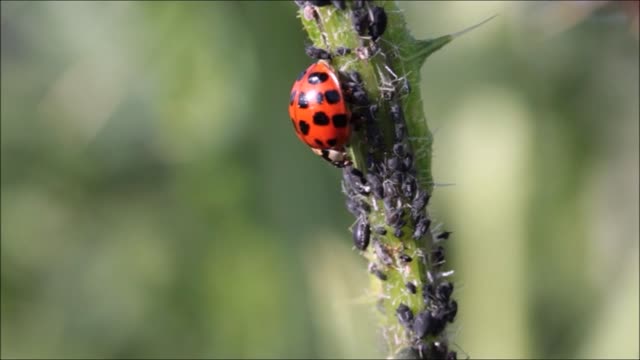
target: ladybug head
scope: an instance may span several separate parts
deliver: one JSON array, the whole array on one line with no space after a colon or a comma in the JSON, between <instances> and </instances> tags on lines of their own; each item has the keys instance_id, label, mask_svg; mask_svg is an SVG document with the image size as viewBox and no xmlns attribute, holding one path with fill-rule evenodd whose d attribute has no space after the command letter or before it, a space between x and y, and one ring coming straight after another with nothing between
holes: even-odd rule
<instances>
[{"instance_id":1,"label":"ladybug head","mask_svg":"<svg viewBox=\"0 0 640 360\"><path fill-rule=\"evenodd\" d=\"M312 148L312 150L316 155L320 156L324 159L329 162L333 165L339 168L342 168L352 164L352 163L345 151L336 150L332 149L322 149Z\"/></svg>"}]
</instances>

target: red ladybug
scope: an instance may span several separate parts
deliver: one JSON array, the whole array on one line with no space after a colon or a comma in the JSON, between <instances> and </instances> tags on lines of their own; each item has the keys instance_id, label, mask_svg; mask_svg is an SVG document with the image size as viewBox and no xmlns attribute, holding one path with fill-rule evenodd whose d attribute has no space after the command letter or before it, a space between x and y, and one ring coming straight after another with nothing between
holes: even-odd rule
<instances>
[{"instance_id":1,"label":"red ladybug","mask_svg":"<svg viewBox=\"0 0 640 360\"><path fill-rule=\"evenodd\" d=\"M344 98L336 72L326 61L320 60L310 66L298 76L293 85L290 97L289 112L293 126L299 139L310 147L312 151L337 167L345 167L351 163L345 151L345 146L348 142L351 134L351 114Z\"/></svg>"}]
</instances>

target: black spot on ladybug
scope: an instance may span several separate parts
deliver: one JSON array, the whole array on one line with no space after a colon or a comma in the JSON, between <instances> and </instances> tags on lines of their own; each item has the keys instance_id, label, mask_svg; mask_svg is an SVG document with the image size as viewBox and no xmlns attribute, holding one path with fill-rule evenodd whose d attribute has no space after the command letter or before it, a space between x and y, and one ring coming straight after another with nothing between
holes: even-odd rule
<instances>
[{"instance_id":1,"label":"black spot on ladybug","mask_svg":"<svg viewBox=\"0 0 640 360\"><path fill-rule=\"evenodd\" d=\"M316 125L323 126L328 125L330 121L328 116L323 112L321 111L317 111L313 116L313 123Z\"/></svg>"},{"instance_id":2,"label":"black spot on ladybug","mask_svg":"<svg viewBox=\"0 0 640 360\"><path fill-rule=\"evenodd\" d=\"M327 81L329 77L327 73L323 72L314 72L309 75L309 76L307 80L309 84L318 84Z\"/></svg>"},{"instance_id":3,"label":"black spot on ladybug","mask_svg":"<svg viewBox=\"0 0 640 360\"><path fill-rule=\"evenodd\" d=\"M299 126L300 130L304 135L308 135L310 128L309 124L305 121L304 120L300 120L299 122Z\"/></svg>"},{"instance_id":4,"label":"black spot on ladybug","mask_svg":"<svg viewBox=\"0 0 640 360\"><path fill-rule=\"evenodd\" d=\"M303 70L299 75L296 80L296 81L300 81L304 76L306 74L306 70Z\"/></svg>"},{"instance_id":5,"label":"black spot on ladybug","mask_svg":"<svg viewBox=\"0 0 640 360\"><path fill-rule=\"evenodd\" d=\"M325 147L323 142L322 141L318 139L314 139L315 143L321 148L324 148Z\"/></svg>"},{"instance_id":6,"label":"black spot on ladybug","mask_svg":"<svg viewBox=\"0 0 640 360\"><path fill-rule=\"evenodd\" d=\"M337 139L333 138L328 140L327 139L327 144L332 147L336 145L337 143Z\"/></svg>"},{"instance_id":7,"label":"black spot on ladybug","mask_svg":"<svg viewBox=\"0 0 640 360\"><path fill-rule=\"evenodd\" d=\"M294 91L291 92L290 99L290 105L293 105L295 99L296 93L295 89Z\"/></svg>"},{"instance_id":8,"label":"black spot on ladybug","mask_svg":"<svg viewBox=\"0 0 640 360\"><path fill-rule=\"evenodd\" d=\"M347 126L347 118L346 114L337 114L332 117L334 127L339 128L343 128Z\"/></svg>"},{"instance_id":9,"label":"black spot on ladybug","mask_svg":"<svg viewBox=\"0 0 640 360\"><path fill-rule=\"evenodd\" d=\"M316 103L320 105L320 103L321 105L324 99L323 96L324 95L320 92L318 92L316 95Z\"/></svg>"},{"instance_id":10,"label":"black spot on ladybug","mask_svg":"<svg viewBox=\"0 0 640 360\"><path fill-rule=\"evenodd\" d=\"M340 100L340 95L338 91L334 90L330 90L325 92L325 97L328 103L331 104L337 104Z\"/></svg>"},{"instance_id":11,"label":"black spot on ladybug","mask_svg":"<svg viewBox=\"0 0 640 360\"><path fill-rule=\"evenodd\" d=\"M304 92L300 92L298 98L298 106L303 109L308 108L309 104L305 94Z\"/></svg>"}]
</instances>

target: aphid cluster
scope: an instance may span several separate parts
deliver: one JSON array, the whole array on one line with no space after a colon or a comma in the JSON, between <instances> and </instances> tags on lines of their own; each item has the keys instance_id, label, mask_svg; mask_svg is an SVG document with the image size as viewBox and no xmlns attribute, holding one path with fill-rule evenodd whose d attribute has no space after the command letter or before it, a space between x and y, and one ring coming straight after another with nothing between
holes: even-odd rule
<instances>
[{"instance_id":1,"label":"aphid cluster","mask_svg":"<svg viewBox=\"0 0 640 360\"><path fill-rule=\"evenodd\" d=\"M351 54L353 49L339 47L331 51L313 46L306 46L305 53L318 61L302 73L294 84L291 94L289 110L294 128L299 138L325 159L342 169L342 186L347 209L355 218L352 230L353 245L369 259L368 272L381 281L387 281L391 272L396 271L401 275L407 296L422 300L424 307L414 313L408 305L400 304L396 309L396 316L412 345L400 351L414 358L456 358L456 352L449 350L443 334L447 323L453 322L457 313L457 302L452 299L453 284L445 278L453 272L442 271L445 260L444 248L436 242L448 239L451 232L434 233L426 209L431 195L418 184L413 152L409 144L407 126L400 98L411 90L407 79L397 77L388 64L378 71L380 98L373 100L369 98L360 73L352 71L335 71L329 64L334 58ZM337 11L349 11L354 32L358 34L359 47L353 50L356 59L367 60L379 52L386 58L378 41L385 31L387 24L387 15L382 7L372 5L367 0L341 1L308 1L294 1L302 8L305 18L320 21L315 8L333 5ZM367 151L365 161L361 169L356 168L345 153L353 131L358 131ZM384 138L376 118L387 113L393 130L388 140ZM397 238L399 246L391 245L385 239ZM427 269L425 274L410 274L421 267ZM381 297L378 308L384 313L384 301ZM404 246L411 238L414 245Z\"/></svg>"},{"instance_id":2,"label":"aphid cluster","mask_svg":"<svg viewBox=\"0 0 640 360\"><path fill-rule=\"evenodd\" d=\"M399 318L400 322L411 331L415 339L423 339L427 336L435 336L441 334L447 322L453 322L457 313L457 302L451 298L453 290L453 284L448 281L443 281L434 288L433 284L424 284L422 290L422 294L426 308L414 316L413 312L404 304L399 305L396 312L409 313L403 316L412 320L405 324L403 319Z\"/></svg>"}]
</instances>

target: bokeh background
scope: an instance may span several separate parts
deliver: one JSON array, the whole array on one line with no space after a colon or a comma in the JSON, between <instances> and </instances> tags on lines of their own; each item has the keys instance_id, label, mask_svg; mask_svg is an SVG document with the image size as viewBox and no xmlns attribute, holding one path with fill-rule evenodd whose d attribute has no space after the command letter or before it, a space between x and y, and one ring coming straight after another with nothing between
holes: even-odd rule
<instances>
[{"instance_id":1,"label":"bokeh background","mask_svg":"<svg viewBox=\"0 0 640 360\"><path fill-rule=\"evenodd\" d=\"M351 249L350 217L343 205L338 172L313 154L292 133L286 110L290 87L295 76L310 63L303 50L306 41L293 2L1 2L1 354L3 358L263 358L380 357L371 316L374 307L361 299L368 285L365 262ZM438 184L430 210L454 234L449 246L460 313L450 333L458 353L476 358L639 357L639 227L639 62L637 2L401 2L415 37L427 38L457 31L496 13L498 18L453 42L428 60L421 85L430 126L435 135L434 172Z\"/></svg>"}]
</instances>

